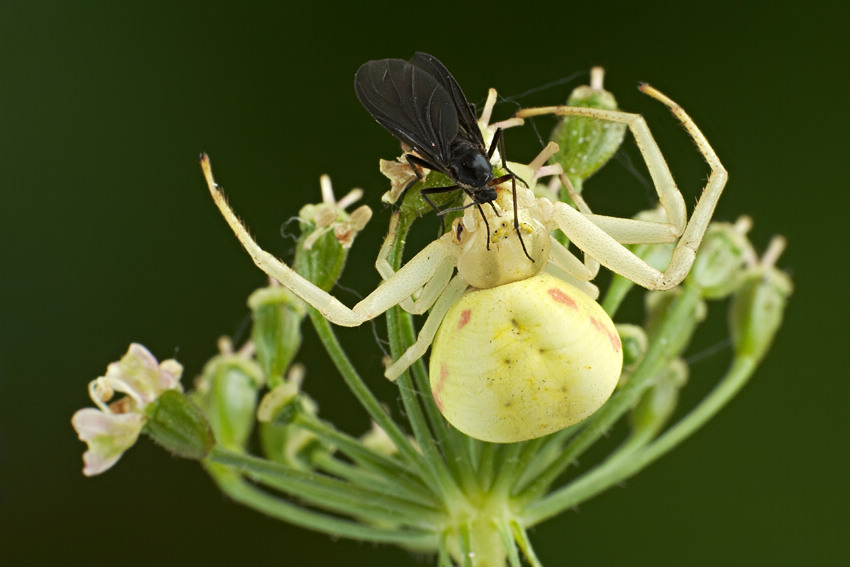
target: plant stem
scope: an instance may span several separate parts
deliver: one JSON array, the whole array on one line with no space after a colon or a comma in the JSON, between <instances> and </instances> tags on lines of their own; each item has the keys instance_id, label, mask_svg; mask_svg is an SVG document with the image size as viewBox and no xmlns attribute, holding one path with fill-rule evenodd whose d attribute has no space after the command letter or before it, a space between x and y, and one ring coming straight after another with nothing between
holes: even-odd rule
<instances>
[{"instance_id":1,"label":"plant stem","mask_svg":"<svg viewBox=\"0 0 850 567\"><path fill-rule=\"evenodd\" d=\"M381 491L357 485L312 472L302 471L277 463L216 447L207 458L208 462L227 466L236 469L240 474L330 511L346 514L370 522L395 524L399 527L410 526L427 529L444 521L443 514L433 507L427 507Z\"/></svg>"},{"instance_id":2,"label":"plant stem","mask_svg":"<svg viewBox=\"0 0 850 567\"><path fill-rule=\"evenodd\" d=\"M497 523L497 528L504 548L507 552L508 563L509 567L522 567L516 542L513 535L510 523L504 519L501 518L493 520Z\"/></svg>"},{"instance_id":3,"label":"plant stem","mask_svg":"<svg viewBox=\"0 0 850 567\"><path fill-rule=\"evenodd\" d=\"M301 527L336 537L400 545L412 549L424 551L434 551L440 542L433 531L414 529L383 528L366 526L358 523L302 508L282 499L273 496L257 488L245 480L235 471L209 462L208 468L221 490L238 502L265 514Z\"/></svg>"},{"instance_id":4,"label":"plant stem","mask_svg":"<svg viewBox=\"0 0 850 567\"><path fill-rule=\"evenodd\" d=\"M434 493L425 486L418 474L418 470L412 469L394 459L373 451L352 437L329 426L320 420L301 414L297 419L297 423L306 430L315 434L322 440L335 448L357 464L361 475L368 475L372 478L389 482L398 490L402 490L416 496L415 501L434 507L439 505Z\"/></svg>"},{"instance_id":5,"label":"plant stem","mask_svg":"<svg viewBox=\"0 0 850 567\"><path fill-rule=\"evenodd\" d=\"M511 495L521 493L523 488L540 475L563 451L564 444L572 438L581 430L582 424L576 424L550 435L526 442L518 461L523 465L514 472L516 478L512 486Z\"/></svg>"},{"instance_id":6,"label":"plant stem","mask_svg":"<svg viewBox=\"0 0 850 567\"><path fill-rule=\"evenodd\" d=\"M601 305L605 311L612 319L628 292L634 287L634 283L622 276L614 274L610 284L607 289L603 301Z\"/></svg>"},{"instance_id":7,"label":"plant stem","mask_svg":"<svg viewBox=\"0 0 850 567\"><path fill-rule=\"evenodd\" d=\"M353 366L337 340L329 322L311 307L308 311L312 323L325 348L348 386L378 426L382 428L392 440L402 456L420 470L426 470L426 465L422 455L412 445L404 433L384 409L363 381Z\"/></svg>"},{"instance_id":8,"label":"plant stem","mask_svg":"<svg viewBox=\"0 0 850 567\"><path fill-rule=\"evenodd\" d=\"M525 452L525 447L534 441L514 443L504 446L499 458L499 464L490 492L498 498L508 498L515 480L517 471L522 469L526 463L520 459Z\"/></svg>"},{"instance_id":9,"label":"plant stem","mask_svg":"<svg viewBox=\"0 0 850 567\"><path fill-rule=\"evenodd\" d=\"M445 502L460 505L466 501L440 452L423 413L423 408L418 399L422 394L413 384L410 371L406 371L397 380L404 407L415 437L424 455L424 469L429 470L427 476L432 479ZM401 307L396 306L387 311L386 315L388 338L392 355L395 360L404 352L413 341L412 324L408 325L406 334ZM392 268L397 271L401 265L404 242L409 231L411 221L406 216L400 216L398 228L387 258ZM441 430L446 428L437 426L435 433L441 438ZM430 399L430 386L426 390ZM431 398L430 403L435 404Z\"/></svg>"},{"instance_id":10,"label":"plant stem","mask_svg":"<svg viewBox=\"0 0 850 567\"><path fill-rule=\"evenodd\" d=\"M522 551L531 567L543 567L543 565L537 557L532 546L526 530L516 521L511 521L511 527L514 539Z\"/></svg>"},{"instance_id":11,"label":"plant stem","mask_svg":"<svg viewBox=\"0 0 850 567\"><path fill-rule=\"evenodd\" d=\"M419 398L422 404L438 445L442 450L446 462L453 476L467 493L475 483L470 474L472 467L468 446L466 445L465 436L449 425L438 409L431 393L429 378L423 362L419 360L412 366L413 380L417 391L421 394ZM400 331L402 345L410 346L415 340L415 335L412 317L409 313L400 311Z\"/></svg>"},{"instance_id":12,"label":"plant stem","mask_svg":"<svg viewBox=\"0 0 850 567\"><path fill-rule=\"evenodd\" d=\"M565 487L532 504L524 511L523 518L527 526L536 524L584 501L635 474L682 442L714 416L736 395L753 373L758 363L753 357L740 357L735 359L723 379L701 403L649 445L629 452L628 456L614 456Z\"/></svg>"}]
</instances>

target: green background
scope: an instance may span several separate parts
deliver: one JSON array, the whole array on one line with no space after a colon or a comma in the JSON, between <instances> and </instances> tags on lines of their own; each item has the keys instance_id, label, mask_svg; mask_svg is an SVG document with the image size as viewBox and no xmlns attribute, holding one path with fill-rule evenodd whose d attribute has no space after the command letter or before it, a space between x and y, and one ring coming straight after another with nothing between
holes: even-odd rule
<instances>
[{"instance_id":1,"label":"green background","mask_svg":"<svg viewBox=\"0 0 850 567\"><path fill-rule=\"evenodd\" d=\"M635 90L638 80L649 81L681 103L703 129L732 176L716 216L728 221L745 212L756 218L752 238L762 248L774 232L788 235L789 247L781 262L797 284L783 329L770 355L743 393L696 437L627 483L534 530L532 536L546 565L836 565L848 560L847 405L846 325L847 147L847 19L835 3L745 6L726 3L457 3L195 2L98 2L0 1L0 322L0 561L4 564L163 564L413 565L424 561L403 551L329 538L281 524L226 501L195 463L173 459L144 440L102 477L87 479L80 474L83 448L69 424L73 411L89 404L85 385L137 340L162 359L176 355L185 366L186 385L213 353L219 335L246 336L246 296L265 281L229 232L207 195L196 157L207 150L233 204L265 247L285 257L293 245L279 231L304 203L318 199L318 174L329 172L339 193L360 185L377 216L356 244L339 295L349 306L378 283L372 264L389 212L379 201L387 185L377 170L377 158L395 156L399 147L360 107L351 88L354 71L365 60L433 52L451 69L472 101L481 102L490 85L511 96L600 64L623 108L645 113L690 204L708 172L685 135L662 107ZM588 185L594 210L622 216L650 203L651 189L627 165L640 159L632 146ZM300 359L308 365L307 388L330 416L354 433L369 426L307 330ZM728 362L722 308L695 340L696 360L686 404L706 390ZM369 328L340 332L360 368L390 405L398 400L380 377L380 353ZM520 130L507 135L508 155L522 162L535 154L534 138ZM526 105L560 103L583 78L521 100ZM506 118L513 108L503 104L496 111Z\"/></svg>"}]
</instances>

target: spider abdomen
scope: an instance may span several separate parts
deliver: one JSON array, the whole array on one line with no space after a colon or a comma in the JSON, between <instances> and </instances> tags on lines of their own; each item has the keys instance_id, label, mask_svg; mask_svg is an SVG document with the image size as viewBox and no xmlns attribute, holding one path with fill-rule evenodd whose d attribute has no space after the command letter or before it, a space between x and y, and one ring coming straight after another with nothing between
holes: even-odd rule
<instances>
[{"instance_id":1,"label":"spider abdomen","mask_svg":"<svg viewBox=\"0 0 850 567\"><path fill-rule=\"evenodd\" d=\"M432 393L443 415L459 430L478 439L494 442L517 442L549 434L580 421L600 408L615 389L622 366L622 348L614 324L600 306L585 294L559 279L545 273L534 277L497 287L466 293L447 313L433 343L430 367Z\"/></svg>"}]
</instances>

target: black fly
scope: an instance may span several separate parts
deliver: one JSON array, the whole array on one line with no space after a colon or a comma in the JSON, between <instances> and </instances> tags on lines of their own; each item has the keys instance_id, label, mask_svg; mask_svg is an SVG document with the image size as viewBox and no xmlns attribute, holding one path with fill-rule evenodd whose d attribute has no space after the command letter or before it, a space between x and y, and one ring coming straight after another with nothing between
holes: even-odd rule
<instances>
[{"instance_id":1,"label":"black fly","mask_svg":"<svg viewBox=\"0 0 850 567\"><path fill-rule=\"evenodd\" d=\"M458 83L443 64L431 55L418 51L410 60L388 59L369 61L360 67L355 76L355 91L361 103L377 122L416 154L408 153L406 159L421 182L418 166L441 172L449 177L455 184L450 186L421 189L421 196L440 215L455 209L441 211L427 195L461 190L470 197L481 214L489 235L489 225L481 208L481 204L491 204L498 197L494 186L510 179L513 187L514 226L525 254L531 260L519 231L516 198L516 177L506 166L502 129L498 129L488 151L476 120L474 106L468 102ZM500 150L502 165L509 173L499 177L494 177L490 160L497 146Z\"/></svg>"}]
</instances>

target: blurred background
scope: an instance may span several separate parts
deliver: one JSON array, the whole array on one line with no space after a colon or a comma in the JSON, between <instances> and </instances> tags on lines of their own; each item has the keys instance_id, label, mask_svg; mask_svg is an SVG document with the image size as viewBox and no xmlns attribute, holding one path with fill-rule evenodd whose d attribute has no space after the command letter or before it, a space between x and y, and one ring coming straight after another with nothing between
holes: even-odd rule
<instances>
[{"instance_id":1,"label":"blurred background","mask_svg":"<svg viewBox=\"0 0 850 567\"><path fill-rule=\"evenodd\" d=\"M847 369L838 356L846 347L846 265L847 64L846 15L838 3L812 3L792 11L722 1L690 5L639 2L579 3L461 2L327 4L322 2L68 2L0 0L0 270L0 551L3 564L211 564L410 565L434 562L396 549L332 539L267 519L224 499L196 463L171 458L144 439L104 476L86 480L81 474L83 446L69 425L72 412L90 404L85 386L137 340L161 359L176 356L184 365L187 386L225 334L244 341L249 321L245 299L264 281L210 202L197 161L199 151L207 151L234 207L266 248L288 259L293 243L279 232L304 203L319 200L318 175L330 173L338 195L358 185L377 215L357 241L339 295L349 306L378 283L372 264L390 212L379 200L388 185L377 170L378 159L396 157L399 145L360 108L352 89L354 70L367 60L432 52L450 68L472 101L482 103L489 86L509 97L577 74L573 79L519 99L524 106L562 103L593 64L606 67L606 84L625 109L645 114L690 205L708 173L693 145L665 109L636 90L637 81L648 81L684 105L710 140L732 176L715 218L754 217L753 241L762 249L774 233L786 234L790 245L780 264L793 274L796 289L777 343L751 383L717 418L682 446L625 484L534 530L535 547L546 565L835 565L847 562ZM653 203L638 154L630 140L620 156L586 186L594 211L625 216ZM300 359L308 366L307 388L333 420L357 434L370 424L324 357L307 324ZM723 305L694 340L690 404L706 391L728 363ZM356 363L386 402L396 404L395 392L380 376L380 354L370 328L340 331ZM528 161L540 148L530 129L507 132L508 156ZM495 118L509 117L515 106L498 105Z\"/></svg>"}]
</instances>

